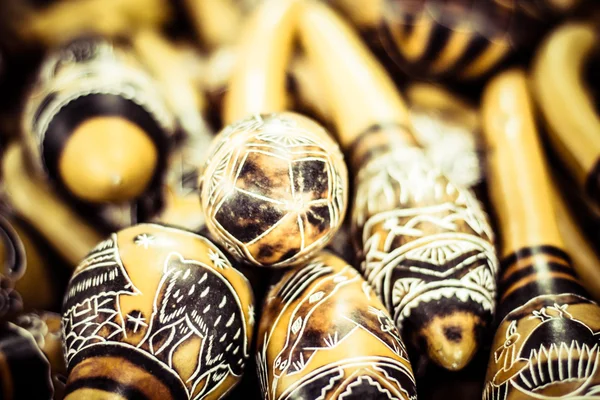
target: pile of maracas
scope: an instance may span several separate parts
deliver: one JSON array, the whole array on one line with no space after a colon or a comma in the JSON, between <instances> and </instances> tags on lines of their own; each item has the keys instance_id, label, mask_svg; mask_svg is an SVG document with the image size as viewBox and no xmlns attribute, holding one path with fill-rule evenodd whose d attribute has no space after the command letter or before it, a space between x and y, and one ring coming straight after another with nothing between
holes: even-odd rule
<instances>
[{"instance_id":1,"label":"pile of maracas","mask_svg":"<svg viewBox=\"0 0 600 400\"><path fill-rule=\"evenodd\" d=\"M5 399L308 399L600 399L600 307L600 210L600 8L592 0L327 0L184 0L96 0L40 2L8 0L0 6L0 94L1 163L0 232L0 398Z\"/></svg>"}]
</instances>

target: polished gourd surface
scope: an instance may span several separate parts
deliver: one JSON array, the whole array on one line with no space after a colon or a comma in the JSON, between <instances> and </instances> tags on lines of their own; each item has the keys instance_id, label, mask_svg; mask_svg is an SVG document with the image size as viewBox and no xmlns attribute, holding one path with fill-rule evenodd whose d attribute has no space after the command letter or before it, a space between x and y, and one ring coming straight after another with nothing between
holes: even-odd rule
<instances>
[{"instance_id":1,"label":"polished gourd surface","mask_svg":"<svg viewBox=\"0 0 600 400\"><path fill-rule=\"evenodd\" d=\"M388 396L399 399L408 400L416 396L415 380L404 344L388 313L371 288L355 269L342 259L327 251L321 251L308 264L289 270L267 294L257 334L257 366L264 399L305 399L323 396L327 398L345 398L359 393L374 399Z\"/></svg>"}]
</instances>

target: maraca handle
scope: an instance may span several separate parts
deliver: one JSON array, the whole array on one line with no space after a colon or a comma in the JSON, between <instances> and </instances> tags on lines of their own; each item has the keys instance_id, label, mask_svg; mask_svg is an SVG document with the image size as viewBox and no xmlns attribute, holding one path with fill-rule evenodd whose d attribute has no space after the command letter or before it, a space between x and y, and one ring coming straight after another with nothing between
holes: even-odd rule
<instances>
[{"instance_id":1,"label":"maraca handle","mask_svg":"<svg viewBox=\"0 0 600 400\"><path fill-rule=\"evenodd\" d=\"M229 124L239 119L253 114L268 113L282 111L286 108L286 67L291 56L293 33L296 25L294 21L298 14L298 0L267 0L270 4L264 4L252 14L243 29L242 39L240 43L237 65L230 79L229 86L224 105L223 116L224 124Z\"/></svg>"},{"instance_id":2,"label":"maraca handle","mask_svg":"<svg viewBox=\"0 0 600 400\"><path fill-rule=\"evenodd\" d=\"M534 121L532 103L528 92L525 72L513 70L496 77L488 86L483 97L483 123L488 146L489 181L493 204L500 219L502 246L502 255L507 256L521 249L545 245L564 248L558 229L553 208L549 177Z\"/></svg>"},{"instance_id":3,"label":"maraca handle","mask_svg":"<svg viewBox=\"0 0 600 400\"><path fill-rule=\"evenodd\" d=\"M486 89L483 100L484 128L489 146L489 178L492 201L499 219L503 255L504 259L500 283L501 315L522 305L535 296L565 293L584 294L574 275L560 235L554 209L551 186L534 120L531 97L528 92L525 72L518 70L511 70L496 77Z\"/></svg>"},{"instance_id":4,"label":"maraca handle","mask_svg":"<svg viewBox=\"0 0 600 400\"><path fill-rule=\"evenodd\" d=\"M299 23L300 34L305 50L319 72L329 100L332 114L338 129L338 137L343 148L348 149L355 144L357 138L374 125L384 123L406 124L407 120L407 108L390 77L385 70L375 59L357 35L342 19L326 6L313 1L307 3L303 10L302 17Z\"/></svg>"}]
</instances>

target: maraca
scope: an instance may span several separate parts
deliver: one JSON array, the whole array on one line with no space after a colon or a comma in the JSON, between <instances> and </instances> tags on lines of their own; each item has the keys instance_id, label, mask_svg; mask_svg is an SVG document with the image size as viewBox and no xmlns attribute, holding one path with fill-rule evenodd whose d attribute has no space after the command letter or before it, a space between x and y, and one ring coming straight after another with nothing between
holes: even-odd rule
<instances>
[{"instance_id":1,"label":"maraca","mask_svg":"<svg viewBox=\"0 0 600 400\"><path fill-rule=\"evenodd\" d=\"M416 398L415 381L404 344L388 313L368 284L352 266L330 252L322 251L307 265L298 267L286 273L268 293L259 327L258 338L257 366L263 394L266 400L293 400L323 398L342 399L360 395L370 399L391 398L407 400Z\"/></svg>"},{"instance_id":2,"label":"maraca","mask_svg":"<svg viewBox=\"0 0 600 400\"><path fill-rule=\"evenodd\" d=\"M525 73L520 70L510 70L499 75L488 84L483 97L484 130L490 151L488 156L489 184L492 201L499 221L502 260L498 316L500 323L493 341L483 399L502 399L597 398L600 393L600 352L598 341L600 330L600 308L587 297L572 269L556 220L549 178L536 128L532 102Z\"/></svg>"},{"instance_id":3,"label":"maraca","mask_svg":"<svg viewBox=\"0 0 600 400\"><path fill-rule=\"evenodd\" d=\"M252 290L246 278L232 266L226 256L206 238L185 231L151 224L140 224L115 233L97 245L75 270L66 293L63 306L63 321L64 351L69 373L66 389L66 400L97 398L112 399L143 397L149 399L214 399L222 397L239 381L249 354L254 322L254 310Z\"/></svg>"},{"instance_id":4,"label":"maraca","mask_svg":"<svg viewBox=\"0 0 600 400\"><path fill-rule=\"evenodd\" d=\"M159 176L162 171L169 138L174 132L174 119L155 83L131 54L106 41L98 39L78 39L54 53L43 63L38 81L28 99L23 118L23 128L32 158L41 172L47 174L55 185L80 201L95 203L122 203L139 197Z\"/></svg>"},{"instance_id":5,"label":"maraca","mask_svg":"<svg viewBox=\"0 0 600 400\"><path fill-rule=\"evenodd\" d=\"M300 24L302 40L309 58L319 69L340 141L350 156L355 175L355 198L352 213L353 238L364 275L383 301L406 342L425 360L429 359L450 370L462 369L478 350L482 336L492 319L495 308L497 262L493 245L493 235L481 207L470 191L452 183L430 164L408 127L408 110L390 78L347 24L324 5L312 2L305 7Z\"/></svg>"}]
</instances>

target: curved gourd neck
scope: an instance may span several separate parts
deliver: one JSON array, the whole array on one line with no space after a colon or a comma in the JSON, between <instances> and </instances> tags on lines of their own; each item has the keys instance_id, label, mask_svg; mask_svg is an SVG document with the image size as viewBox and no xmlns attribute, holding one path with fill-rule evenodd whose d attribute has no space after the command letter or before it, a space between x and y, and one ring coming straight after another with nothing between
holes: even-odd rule
<instances>
[{"instance_id":1,"label":"curved gourd neck","mask_svg":"<svg viewBox=\"0 0 600 400\"><path fill-rule=\"evenodd\" d=\"M407 120L407 108L390 77L384 69L361 41L358 35L344 21L325 5L314 2L307 2L303 8L299 24L302 42L310 60L316 67L320 74L338 133L340 144L348 150L364 132L374 126L382 124L405 124Z\"/></svg>"},{"instance_id":2,"label":"curved gourd neck","mask_svg":"<svg viewBox=\"0 0 600 400\"><path fill-rule=\"evenodd\" d=\"M252 114L266 113L282 111L286 108L286 68L290 59L299 0L267 0L256 9L249 19L242 32L237 65L230 80L228 91L226 95L223 116L224 123L229 124L239 119Z\"/></svg>"}]
</instances>

